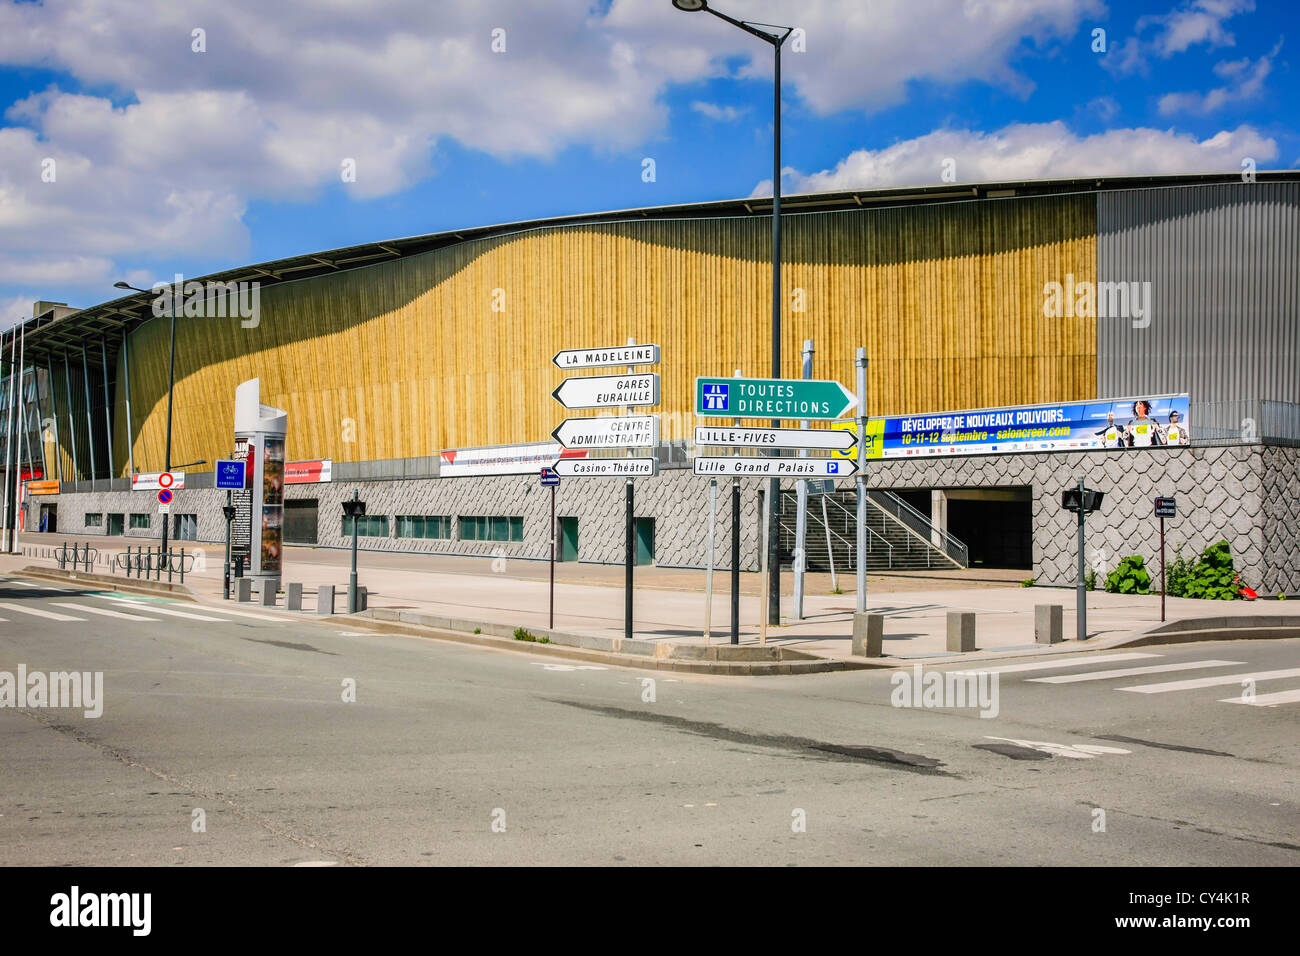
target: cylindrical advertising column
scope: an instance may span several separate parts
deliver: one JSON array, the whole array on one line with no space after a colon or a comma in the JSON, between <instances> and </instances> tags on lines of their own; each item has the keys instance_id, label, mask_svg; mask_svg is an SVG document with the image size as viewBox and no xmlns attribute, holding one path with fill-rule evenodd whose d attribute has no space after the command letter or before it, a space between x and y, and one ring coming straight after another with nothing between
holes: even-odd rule
<instances>
[{"instance_id":1,"label":"cylindrical advertising column","mask_svg":"<svg viewBox=\"0 0 1300 956\"><path fill-rule=\"evenodd\" d=\"M234 493L235 517L232 529L232 560L245 559L244 577L252 577L259 587L272 586L278 589L282 572L284 481L285 477L285 438L287 430L287 412L260 403L260 379L254 379L237 386L235 397L235 439L234 458L246 462L246 488Z\"/></svg>"}]
</instances>

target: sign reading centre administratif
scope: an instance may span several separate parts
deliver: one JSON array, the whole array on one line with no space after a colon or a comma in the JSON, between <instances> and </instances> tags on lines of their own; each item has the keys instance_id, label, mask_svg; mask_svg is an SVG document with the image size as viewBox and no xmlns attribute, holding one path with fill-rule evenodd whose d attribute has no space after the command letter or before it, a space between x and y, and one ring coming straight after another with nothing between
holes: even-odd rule
<instances>
[{"instance_id":1,"label":"sign reading centre administratif","mask_svg":"<svg viewBox=\"0 0 1300 956\"><path fill-rule=\"evenodd\" d=\"M978 455L1111 449L1117 451L1184 446L1192 442L1188 394L1178 394L1044 405L1034 405L867 419L864 455L868 458L890 458L943 455ZM856 433L856 422L836 422L831 427ZM844 453L832 452L834 457L849 457Z\"/></svg>"}]
</instances>

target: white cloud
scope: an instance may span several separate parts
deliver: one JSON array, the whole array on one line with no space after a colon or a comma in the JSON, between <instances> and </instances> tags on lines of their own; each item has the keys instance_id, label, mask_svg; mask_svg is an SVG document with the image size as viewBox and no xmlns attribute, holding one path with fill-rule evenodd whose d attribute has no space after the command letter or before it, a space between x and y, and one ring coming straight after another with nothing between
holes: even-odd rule
<instances>
[{"instance_id":1,"label":"white cloud","mask_svg":"<svg viewBox=\"0 0 1300 956\"><path fill-rule=\"evenodd\" d=\"M966 130L940 130L878 150L858 150L843 158L835 167L809 174L787 169L783 177L783 191L802 193L883 187L941 184L945 160L953 160L957 182L991 182L1076 177L1239 171L1242 158L1249 156L1261 164L1276 160L1279 151L1275 142L1247 126L1222 131L1205 141L1172 131L1140 128L1117 129L1082 137L1071 132L1063 122L1016 124L991 133ZM771 180L762 181L753 191L754 197L771 195Z\"/></svg>"},{"instance_id":2,"label":"white cloud","mask_svg":"<svg viewBox=\"0 0 1300 956\"><path fill-rule=\"evenodd\" d=\"M1198 0L1168 14L1142 17L1138 22L1139 31L1149 24L1157 24L1160 29L1152 41L1158 55L1166 58L1185 51L1194 45L1205 44L1214 47L1234 45L1235 39L1225 26L1224 21L1240 13L1253 11L1255 7L1253 0Z\"/></svg>"},{"instance_id":3,"label":"white cloud","mask_svg":"<svg viewBox=\"0 0 1300 956\"><path fill-rule=\"evenodd\" d=\"M702 101L694 101L691 105L692 110L700 113L710 119L721 122L733 122L748 112L748 109L731 106L722 106Z\"/></svg>"},{"instance_id":4,"label":"white cloud","mask_svg":"<svg viewBox=\"0 0 1300 956\"><path fill-rule=\"evenodd\" d=\"M1232 61L1221 61L1215 65L1214 72L1220 77L1229 81L1227 85L1215 88L1204 94L1192 92L1177 92L1165 94L1157 103L1162 116L1181 112L1207 114L1233 102L1249 100L1259 95L1266 79L1271 72L1273 59L1280 51L1282 44L1280 39L1270 53L1253 61L1248 58Z\"/></svg>"}]
</instances>

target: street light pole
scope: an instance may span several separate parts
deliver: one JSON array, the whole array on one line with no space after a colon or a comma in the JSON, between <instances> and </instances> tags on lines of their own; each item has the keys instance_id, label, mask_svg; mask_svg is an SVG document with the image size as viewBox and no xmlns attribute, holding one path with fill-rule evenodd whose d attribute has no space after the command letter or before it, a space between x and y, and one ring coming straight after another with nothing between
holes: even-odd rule
<instances>
[{"instance_id":1,"label":"street light pole","mask_svg":"<svg viewBox=\"0 0 1300 956\"><path fill-rule=\"evenodd\" d=\"M781 376L781 272L782 250L780 209L781 201L781 107L780 92L781 49L794 28L739 20L713 9L706 0L672 0L674 7L685 12L706 12L771 44L774 50L774 113L772 247L771 377L778 380ZM767 523L768 605L766 611L769 624L780 624L780 605L779 524L779 478L769 478L768 498L769 504ZM780 427L780 419L771 421L772 427ZM779 451L773 450L773 456L780 455Z\"/></svg>"}]
</instances>

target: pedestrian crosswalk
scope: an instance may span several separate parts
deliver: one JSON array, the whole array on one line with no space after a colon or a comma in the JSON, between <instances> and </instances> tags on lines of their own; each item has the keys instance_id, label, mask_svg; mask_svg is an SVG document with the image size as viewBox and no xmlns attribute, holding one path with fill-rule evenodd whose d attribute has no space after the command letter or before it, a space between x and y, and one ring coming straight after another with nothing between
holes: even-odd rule
<instances>
[{"instance_id":1,"label":"pedestrian crosswalk","mask_svg":"<svg viewBox=\"0 0 1300 956\"><path fill-rule=\"evenodd\" d=\"M18 578L0 578L0 590L15 600L0 601L0 607L5 613L0 619L4 623L38 620L68 623L102 621L106 618L139 623L162 623L179 619L216 624L232 624L255 621L267 625L281 626L293 622L293 616L126 594L121 592L106 592L66 587Z\"/></svg>"},{"instance_id":2,"label":"pedestrian crosswalk","mask_svg":"<svg viewBox=\"0 0 1300 956\"><path fill-rule=\"evenodd\" d=\"M1243 661L1214 658L1174 661L1158 661L1164 655L1154 652L1123 652L1108 654L1063 656L1057 659L1041 659L960 671L964 674L989 673L1003 675L1060 670L1065 673L1025 677L1024 683L1055 686L1099 683L1117 691L1146 695L1160 695L1236 685L1243 689L1238 696L1219 699L1219 703L1233 703L1264 707L1300 703L1300 687L1257 692L1256 685L1267 682L1300 679L1300 667L1291 667L1253 670ZM1217 674L1180 679L1133 683L1136 679L1198 670L1222 670ZM1134 666L1112 667L1088 670L1083 669L1098 664L1114 664L1134 661ZM1153 662L1136 664L1143 659Z\"/></svg>"}]
</instances>

